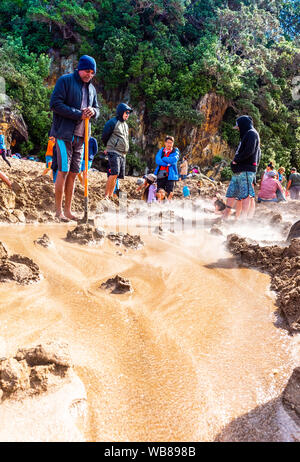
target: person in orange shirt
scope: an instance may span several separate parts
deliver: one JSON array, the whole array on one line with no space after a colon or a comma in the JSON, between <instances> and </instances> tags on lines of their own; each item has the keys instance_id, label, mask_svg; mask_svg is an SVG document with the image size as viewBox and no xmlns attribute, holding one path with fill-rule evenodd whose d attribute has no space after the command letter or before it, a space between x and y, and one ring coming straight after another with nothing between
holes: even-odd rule
<instances>
[{"instance_id":1,"label":"person in orange shirt","mask_svg":"<svg viewBox=\"0 0 300 462\"><path fill-rule=\"evenodd\" d=\"M46 159L46 168L43 173L43 175L46 175L51 168L53 155L53 149L55 145L55 137L51 136L50 136L48 140L47 150L45 155Z\"/></svg>"}]
</instances>

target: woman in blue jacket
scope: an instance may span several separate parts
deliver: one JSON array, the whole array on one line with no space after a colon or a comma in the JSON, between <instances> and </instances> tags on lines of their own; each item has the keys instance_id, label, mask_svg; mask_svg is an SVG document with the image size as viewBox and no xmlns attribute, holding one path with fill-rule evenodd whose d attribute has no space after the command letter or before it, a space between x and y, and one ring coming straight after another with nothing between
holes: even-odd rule
<instances>
[{"instance_id":1,"label":"woman in blue jacket","mask_svg":"<svg viewBox=\"0 0 300 462\"><path fill-rule=\"evenodd\" d=\"M11 165L6 156L7 153L6 148L4 135L1 132L0 134L0 153L4 161L11 167Z\"/></svg>"},{"instance_id":2,"label":"woman in blue jacket","mask_svg":"<svg viewBox=\"0 0 300 462\"><path fill-rule=\"evenodd\" d=\"M174 138L168 135L165 139L165 147L160 149L156 155L156 162L157 166L154 173L157 177L157 189L163 189L166 191L168 199L170 200L172 199L175 183L179 178L178 174L177 165L179 159L180 153L178 148L174 148Z\"/></svg>"}]
</instances>

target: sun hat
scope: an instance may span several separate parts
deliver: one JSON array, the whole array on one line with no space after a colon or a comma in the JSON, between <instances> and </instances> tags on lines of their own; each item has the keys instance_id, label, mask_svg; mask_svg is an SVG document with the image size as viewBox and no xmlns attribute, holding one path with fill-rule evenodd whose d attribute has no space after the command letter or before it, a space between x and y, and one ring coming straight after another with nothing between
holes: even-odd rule
<instances>
[{"instance_id":1,"label":"sun hat","mask_svg":"<svg viewBox=\"0 0 300 462\"><path fill-rule=\"evenodd\" d=\"M155 175L151 173L147 175L146 174L146 179L152 182L153 183L155 182L157 178L156 175Z\"/></svg>"}]
</instances>

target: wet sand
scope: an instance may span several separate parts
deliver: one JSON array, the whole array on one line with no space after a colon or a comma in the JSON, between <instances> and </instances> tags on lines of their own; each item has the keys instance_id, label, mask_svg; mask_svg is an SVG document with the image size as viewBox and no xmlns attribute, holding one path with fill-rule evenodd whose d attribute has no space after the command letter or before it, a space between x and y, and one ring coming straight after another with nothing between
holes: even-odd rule
<instances>
[{"instance_id":1,"label":"wet sand","mask_svg":"<svg viewBox=\"0 0 300 462\"><path fill-rule=\"evenodd\" d=\"M41 282L22 287L13 282L0 285L1 308L0 313L1 345L8 355L21 346L27 346L52 340L68 341L77 374L85 385L88 401L88 416L83 435L87 441L208 441L227 439L226 427L237 419L243 418L231 439L242 440L280 441L281 433L275 414L278 398L299 358L298 337L291 338L283 327L278 327L274 295L269 292L270 277L253 269L239 268L233 257L222 247L220 239L202 231L192 234L170 235L164 240L146 233L141 236L146 245L142 249L123 251L107 239L100 246L87 247L65 241L66 232L75 225L19 225L15 227L1 225L0 238L10 253L18 253L28 257L38 264L43 276ZM117 274L129 279L134 289L133 293L118 295L111 294L100 288L101 284ZM44 248L32 242L46 233L54 243L54 247ZM264 414L259 410L266 405L274 409L270 424L270 411L264 422ZM252 414L257 409L261 422L258 433ZM36 421L37 427L44 424Z\"/></svg>"}]
</instances>

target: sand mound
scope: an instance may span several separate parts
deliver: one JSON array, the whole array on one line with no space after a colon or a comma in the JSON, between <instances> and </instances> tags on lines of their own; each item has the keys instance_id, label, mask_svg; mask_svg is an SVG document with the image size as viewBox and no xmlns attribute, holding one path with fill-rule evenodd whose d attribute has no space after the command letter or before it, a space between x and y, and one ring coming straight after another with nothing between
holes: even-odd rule
<instances>
[{"instance_id":1,"label":"sand mound","mask_svg":"<svg viewBox=\"0 0 300 462\"><path fill-rule=\"evenodd\" d=\"M32 282L38 281L40 278L40 273L38 265L33 262L30 258L16 254L9 257L7 251L4 246L0 241L0 281L3 282L15 281L21 284L28 284Z\"/></svg>"},{"instance_id":2,"label":"sand mound","mask_svg":"<svg viewBox=\"0 0 300 462\"><path fill-rule=\"evenodd\" d=\"M106 282L101 284L101 288L104 289L109 290L111 293L116 294L121 294L129 292L132 292L133 290L130 280L122 277L118 275L117 275L113 278L109 278Z\"/></svg>"},{"instance_id":3,"label":"sand mound","mask_svg":"<svg viewBox=\"0 0 300 462\"><path fill-rule=\"evenodd\" d=\"M278 303L288 322L289 327L293 330L300 331L300 239L293 239L288 247L281 247L277 245L262 247L257 244L251 244L246 241L248 240L232 234L227 237L227 245L230 251L235 255L239 256L241 260L244 264L258 268L269 273L272 277L271 284L271 289L278 293Z\"/></svg>"},{"instance_id":4,"label":"sand mound","mask_svg":"<svg viewBox=\"0 0 300 462\"><path fill-rule=\"evenodd\" d=\"M47 234L43 234L43 236L34 241L34 244L40 245L46 248L52 245L52 243L48 235Z\"/></svg>"},{"instance_id":5,"label":"sand mound","mask_svg":"<svg viewBox=\"0 0 300 462\"><path fill-rule=\"evenodd\" d=\"M101 243L103 240L105 235L104 231L88 224L80 224L75 228L71 231L67 232L66 240L72 242L76 242L84 245Z\"/></svg>"},{"instance_id":6,"label":"sand mound","mask_svg":"<svg viewBox=\"0 0 300 462\"><path fill-rule=\"evenodd\" d=\"M44 345L39 345L33 348L25 349L19 349L16 355L10 358L2 358L0 361L0 392L3 399L20 396L20 394L31 395L38 394L46 391L50 388L60 384L61 378L65 378L72 365L72 363L67 344L61 343L51 342Z\"/></svg>"},{"instance_id":7,"label":"sand mound","mask_svg":"<svg viewBox=\"0 0 300 462\"><path fill-rule=\"evenodd\" d=\"M125 234L121 232L117 233L109 233L107 237L108 237L108 239L115 243L115 245L119 246L122 245L126 247L131 249L136 250L144 246L144 243L139 235L131 235L127 233Z\"/></svg>"}]
</instances>

